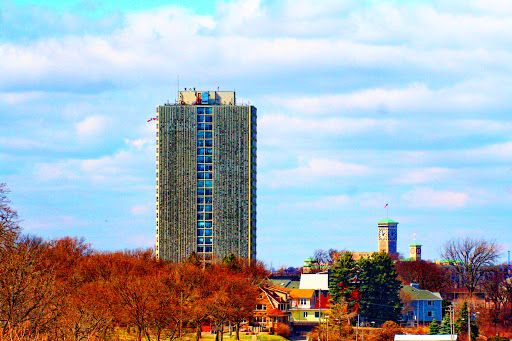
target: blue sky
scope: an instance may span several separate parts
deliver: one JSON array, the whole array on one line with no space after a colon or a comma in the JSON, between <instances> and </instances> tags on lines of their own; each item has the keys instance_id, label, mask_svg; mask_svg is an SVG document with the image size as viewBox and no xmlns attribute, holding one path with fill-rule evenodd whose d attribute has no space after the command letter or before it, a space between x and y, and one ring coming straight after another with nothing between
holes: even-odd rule
<instances>
[{"instance_id":1,"label":"blue sky","mask_svg":"<svg viewBox=\"0 0 512 341\"><path fill-rule=\"evenodd\" d=\"M239 101L249 102L258 107L258 257L272 266L299 265L318 248L334 248L368 252L377 249L377 221L387 216L383 205L389 203L389 217L399 221L399 250L406 255L414 233L427 259L437 259L440 246L450 238L468 236L495 239L503 245L503 255L512 248L511 218L512 190L512 124L509 117L512 104L512 5L503 0L441 1L260 1L256 0L214 1L150 1L142 2L86 1L46 1L44 6L32 1L0 1L0 182L6 182L12 190L11 197L22 218L25 232L53 239L67 235L83 237L97 249L110 250L153 246L155 226L155 126L145 121L154 114L155 106L175 98L177 76L181 87L236 90Z\"/></svg>"}]
</instances>

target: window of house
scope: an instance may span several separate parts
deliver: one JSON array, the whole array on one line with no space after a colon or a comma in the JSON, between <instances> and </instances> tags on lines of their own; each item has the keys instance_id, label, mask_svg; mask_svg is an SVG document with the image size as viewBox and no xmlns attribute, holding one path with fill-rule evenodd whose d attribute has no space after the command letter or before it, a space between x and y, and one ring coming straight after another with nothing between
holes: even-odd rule
<instances>
[{"instance_id":1,"label":"window of house","mask_svg":"<svg viewBox=\"0 0 512 341\"><path fill-rule=\"evenodd\" d=\"M432 317L433 315L433 311L428 311L427 314L428 317Z\"/></svg>"},{"instance_id":2,"label":"window of house","mask_svg":"<svg viewBox=\"0 0 512 341\"><path fill-rule=\"evenodd\" d=\"M299 301L300 305L306 305L307 303L307 299L300 299Z\"/></svg>"},{"instance_id":3,"label":"window of house","mask_svg":"<svg viewBox=\"0 0 512 341\"><path fill-rule=\"evenodd\" d=\"M303 318L307 318L308 316L308 312L303 312Z\"/></svg>"},{"instance_id":4,"label":"window of house","mask_svg":"<svg viewBox=\"0 0 512 341\"><path fill-rule=\"evenodd\" d=\"M266 310L266 305L262 304L258 304L257 306L256 304L256 310Z\"/></svg>"},{"instance_id":5,"label":"window of house","mask_svg":"<svg viewBox=\"0 0 512 341\"><path fill-rule=\"evenodd\" d=\"M316 311L318 312L315 312L315 318L319 318L320 316L320 312Z\"/></svg>"},{"instance_id":6,"label":"window of house","mask_svg":"<svg viewBox=\"0 0 512 341\"><path fill-rule=\"evenodd\" d=\"M430 306L432 306L433 301L432 303L432 301L427 301L427 305Z\"/></svg>"},{"instance_id":7,"label":"window of house","mask_svg":"<svg viewBox=\"0 0 512 341\"><path fill-rule=\"evenodd\" d=\"M279 310L284 311L288 310L287 304L286 303L282 303L280 304L279 305Z\"/></svg>"}]
</instances>

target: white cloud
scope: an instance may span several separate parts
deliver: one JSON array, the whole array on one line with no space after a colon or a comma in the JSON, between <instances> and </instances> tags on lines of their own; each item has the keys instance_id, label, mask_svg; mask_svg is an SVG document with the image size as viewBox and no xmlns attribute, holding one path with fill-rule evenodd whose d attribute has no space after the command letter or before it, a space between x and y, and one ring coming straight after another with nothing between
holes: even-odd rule
<instances>
[{"instance_id":1,"label":"white cloud","mask_svg":"<svg viewBox=\"0 0 512 341\"><path fill-rule=\"evenodd\" d=\"M289 186L301 186L305 184L310 184L319 181L323 178L337 178L341 179L349 177L357 177L364 176L371 174L372 170L368 167L364 165L343 162L332 159L318 159L315 158L308 160L302 165L295 168L284 170L273 170L269 176L264 178L264 182L268 182L270 186L274 187Z\"/></svg>"},{"instance_id":2,"label":"white cloud","mask_svg":"<svg viewBox=\"0 0 512 341\"><path fill-rule=\"evenodd\" d=\"M464 207L470 202L470 197L467 193L442 190L437 191L428 187L418 187L411 191L406 193L402 196L402 200L407 203L411 207L421 209L455 209Z\"/></svg>"},{"instance_id":3,"label":"white cloud","mask_svg":"<svg viewBox=\"0 0 512 341\"><path fill-rule=\"evenodd\" d=\"M105 133L107 128L111 123L111 121L108 117L99 115L94 115L87 118L81 121L76 124L76 131L79 137L84 138L88 138L95 137L101 135Z\"/></svg>"},{"instance_id":4,"label":"white cloud","mask_svg":"<svg viewBox=\"0 0 512 341\"><path fill-rule=\"evenodd\" d=\"M131 214L138 216L139 215L145 215L156 212L155 211L155 203L150 203L152 204L138 205L132 206L130 210Z\"/></svg>"},{"instance_id":5,"label":"white cloud","mask_svg":"<svg viewBox=\"0 0 512 341\"><path fill-rule=\"evenodd\" d=\"M345 136L352 137L361 134L368 135L374 132L379 131L391 134L398 131L402 125L402 122L392 119L356 118L344 117L322 117L318 118L308 117L294 117L293 114L265 114L258 122L259 131L263 135L261 139L264 144L273 144L272 141L279 145L284 138L292 138L303 139L307 136L318 137L325 140L326 135L335 136Z\"/></svg>"},{"instance_id":6,"label":"white cloud","mask_svg":"<svg viewBox=\"0 0 512 341\"><path fill-rule=\"evenodd\" d=\"M147 161L154 158L154 144L152 144L150 139L139 139L134 141L128 140L126 143L126 147L112 155L95 158L83 159L75 159L61 160L53 162L41 162L34 165L34 176L38 179L44 182L57 181L57 182L73 180L77 183L100 185L123 190L123 185L140 187L146 184L144 178L150 171L154 169L154 163Z\"/></svg>"},{"instance_id":7,"label":"white cloud","mask_svg":"<svg viewBox=\"0 0 512 341\"><path fill-rule=\"evenodd\" d=\"M455 172L454 170L445 168L437 167L432 167L428 168L424 168L406 170L401 173L399 177L396 177L391 181L398 184L414 185L417 184L426 184L439 181L441 180L445 180L454 174Z\"/></svg>"}]
</instances>

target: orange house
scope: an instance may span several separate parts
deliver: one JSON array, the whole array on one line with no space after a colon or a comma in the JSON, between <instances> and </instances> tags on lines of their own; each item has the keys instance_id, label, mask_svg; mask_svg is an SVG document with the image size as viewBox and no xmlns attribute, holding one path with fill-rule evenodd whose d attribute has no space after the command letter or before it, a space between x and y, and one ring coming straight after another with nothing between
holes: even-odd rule
<instances>
[{"instance_id":1,"label":"orange house","mask_svg":"<svg viewBox=\"0 0 512 341\"><path fill-rule=\"evenodd\" d=\"M271 286L267 287L260 287L260 292L254 312L253 319L253 325L262 327L264 330L273 331L275 324L280 323L289 323L290 319L289 305L288 300L289 302L290 289L274 287Z\"/></svg>"}]
</instances>

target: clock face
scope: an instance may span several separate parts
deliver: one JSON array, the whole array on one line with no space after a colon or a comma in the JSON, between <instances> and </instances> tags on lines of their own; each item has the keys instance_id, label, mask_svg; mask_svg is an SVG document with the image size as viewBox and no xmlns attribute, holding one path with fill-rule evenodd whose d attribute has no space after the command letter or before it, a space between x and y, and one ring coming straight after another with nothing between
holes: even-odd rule
<instances>
[{"instance_id":1,"label":"clock face","mask_svg":"<svg viewBox=\"0 0 512 341\"><path fill-rule=\"evenodd\" d=\"M389 232L389 239L392 240L396 240L397 238L397 230L395 229L390 229Z\"/></svg>"},{"instance_id":2,"label":"clock face","mask_svg":"<svg viewBox=\"0 0 512 341\"><path fill-rule=\"evenodd\" d=\"M387 229L379 229L379 240L385 240L387 237L387 231L388 233Z\"/></svg>"}]
</instances>

